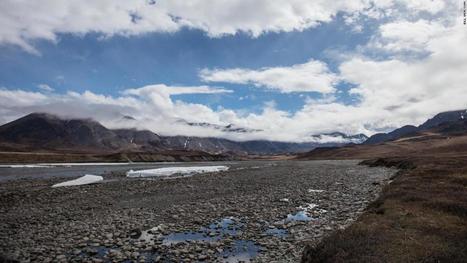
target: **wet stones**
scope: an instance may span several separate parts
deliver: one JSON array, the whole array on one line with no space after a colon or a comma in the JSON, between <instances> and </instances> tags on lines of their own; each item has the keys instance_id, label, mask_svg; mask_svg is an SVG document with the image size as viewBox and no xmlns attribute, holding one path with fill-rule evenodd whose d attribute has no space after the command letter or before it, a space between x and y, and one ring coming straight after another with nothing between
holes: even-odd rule
<instances>
[{"instance_id":1,"label":"wet stones","mask_svg":"<svg viewBox=\"0 0 467 263\"><path fill-rule=\"evenodd\" d=\"M356 165L353 161L275 162L262 161L231 164L232 169L221 176L198 176L169 180L129 180L123 176L114 176L114 181L105 184L68 189L50 189L57 179L27 180L0 184L0 254L23 261L58 262L106 262L130 260L136 262L148 260L156 262L204 261L208 262L225 260L235 254L252 252L254 262L297 262L303 249L304 241L316 242L329 233L352 223L379 192L394 171L384 168L370 168ZM186 232L198 234L199 239L168 243L164 243L164 237L176 233ZM317 204L306 212L314 220L304 221L285 221L288 215L301 211L309 204ZM219 224L220 219L234 217L233 224ZM258 165L262 169L233 169ZM268 229L277 229L278 233L267 233ZM142 239L148 233L152 238Z\"/></svg>"},{"instance_id":2,"label":"wet stones","mask_svg":"<svg viewBox=\"0 0 467 263\"><path fill-rule=\"evenodd\" d=\"M133 239L139 239L137 238L141 237L142 232L141 231L140 229L134 229L129 233L129 237Z\"/></svg>"}]
</instances>

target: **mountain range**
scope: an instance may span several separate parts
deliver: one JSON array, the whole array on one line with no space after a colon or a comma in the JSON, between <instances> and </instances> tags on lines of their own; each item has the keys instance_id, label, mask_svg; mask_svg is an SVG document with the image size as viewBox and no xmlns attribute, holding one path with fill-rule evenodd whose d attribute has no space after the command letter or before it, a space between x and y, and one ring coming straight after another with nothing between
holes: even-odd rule
<instances>
[{"instance_id":1,"label":"mountain range","mask_svg":"<svg viewBox=\"0 0 467 263\"><path fill-rule=\"evenodd\" d=\"M204 122L190 122L183 120L179 120L178 122L189 126L202 127L210 128L218 130L225 132L242 133L248 133L261 131L263 130L255 129L251 129L240 127L238 127L232 124L225 125L221 125Z\"/></svg>"},{"instance_id":2,"label":"mountain range","mask_svg":"<svg viewBox=\"0 0 467 263\"><path fill-rule=\"evenodd\" d=\"M459 110L439 113L422 124L418 126L407 125L388 133L375 134L362 144L356 145L348 145L341 147L318 147L309 152L299 154L297 159L369 159L385 157L391 157L406 156L416 158L433 155L457 158L461 156L466 156L467 150L467 115L466 110Z\"/></svg>"},{"instance_id":3,"label":"mountain range","mask_svg":"<svg viewBox=\"0 0 467 263\"><path fill-rule=\"evenodd\" d=\"M438 126L442 124L449 126L449 125L460 124L464 121L467 116L466 110L459 110L455 111L451 111L439 113L422 124L418 126L406 125L400 128L394 130L388 133L379 133L375 134L362 143L369 145L382 143L399 139L403 137L407 137L425 131L427 131Z\"/></svg>"},{"instance_id":4,"label":"mountain range","mask_svg":"<svg viewBox=\"0 0 467 263\"><path fill-rule=\"evenodd\" d=\"M0 151L23 152L51 151L89 153L134 153L149 152L154 153L168 151L201 152L217 155L265 155L305 153L317 148L342 146L351 144L374 145L423 136L464 134L467 130L466 110L459 110L440 113L418 126L407 125L388 133L378 133L368 138L364 134L348 135L338 132L310 135L317 141L301 143L270 141L265 140L235 141L221 138L180 136L162 136L148 130L126 129L108 129L98 122L91 119L64 119L57 116L45 113L32 113L9 123L0 126ZM216 128L238 132L248 132L250 130L232 125L222 126L218 125ZM187 123L188 125L203 126L210 126L214 124L204 123Z\"/></svg>"},{"instance_id":5,"label":"mountain range","mask_svg":"<svg viewBox=\"0 0 467 263\"><path fill-rule=\"evenodd\" d=\"M194 151L200 151L212 154L261 155L295 153L308 151L320 146L334 146L343 145L350 142L355 143L361 143L368 137L364 135L347 135L339 132L319 135L314 136L318 139L327 138L324 143L314 142L298 143L261 140L241 141L235 141L221 138L178 136L161 136L148 130L126 129L109 129L91 119L64 119L57 116L45 113L32 113L28 115L6 124L0 127L0 150L7 151L48 151L105 153L112 152L153 152L173 150ZM225 126L215 126L220 129L243 133L251 131L248 129L229 125ZM188 125L202 126L213 125L208 123L188 123ZM129 116L125 118L133 118Z\"/></svg>"}]
</instances>

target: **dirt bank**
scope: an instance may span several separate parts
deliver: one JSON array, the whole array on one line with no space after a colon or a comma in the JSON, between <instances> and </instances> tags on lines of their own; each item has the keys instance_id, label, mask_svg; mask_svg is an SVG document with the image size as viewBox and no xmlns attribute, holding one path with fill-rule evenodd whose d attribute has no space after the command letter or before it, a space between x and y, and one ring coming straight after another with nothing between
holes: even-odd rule
<instances>
[{"instance_id":1,"label":"dirt bank","mask_svg":"<svg viewBox=\"0 0 467 263\"><path fill-rule=\"evenodd\" d=\"M381 158L365 161L364 164L372 166L385 166L396 167L403 170L393 177L391 184L384 188L381 196L367 208L364 214L353 224L347 229L335 232L318 243L310 242L304 252L301 262L465 262L467 254L467 159L451 154L451 156L428 156L427 152L423 157L403 157Z\"/></svg>"}]
</instances>

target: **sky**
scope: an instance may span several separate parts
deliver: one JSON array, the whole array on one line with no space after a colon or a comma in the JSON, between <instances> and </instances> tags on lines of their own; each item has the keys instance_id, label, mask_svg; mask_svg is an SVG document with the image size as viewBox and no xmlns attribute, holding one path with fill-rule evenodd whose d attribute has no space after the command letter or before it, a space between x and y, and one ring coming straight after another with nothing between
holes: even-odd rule
<instances>
[{"instance_id":1,"label":"sky","mask_svg":"<svg viewBox=\"0 0 467 263\"><path fill-rule=\"evenodd\" d=\"M236 140L261 139L300 142L320 140L315 134L338 132L349 134L385 132L407 124L417 125L439 112L467 108L467 27L464 23L464 0L288 0L131 0L68 0L45 0L41 1L3 0L0 6L0 123L8 122L32 112L47 112L66 118L92 118L111 128L130 128L147 129L162 135L178 135L220 137ZM218 128L227 125L243 128L243 132ZM206 123L210 125L188 125L191 123Z\"/></svg>"}]
</instances>

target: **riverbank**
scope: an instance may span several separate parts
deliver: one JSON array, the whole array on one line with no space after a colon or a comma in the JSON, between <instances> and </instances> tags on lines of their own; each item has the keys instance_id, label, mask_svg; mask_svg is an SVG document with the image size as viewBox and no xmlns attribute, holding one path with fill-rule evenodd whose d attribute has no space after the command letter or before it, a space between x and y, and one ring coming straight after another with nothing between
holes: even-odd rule
<instances>
[{"instance_id":1,"label":"riverbank","mask_svg":"<svg viewBox=\"0 0 467 263\"><path fill-rule=\"evenodd\" d=\"M247 161L231 166L228 171L195 175L191 177L165 180L127 178L121 173L103 174L104 179L102 183L72 187L51 188L53 184L64 181L60 178L10 181L0 184L0 244L0 253L6 257L23 261L87 261L159 260L163 262L178 261L232 262L251 259L257 262L299 262L306 241L311 240L317 242L337 229L345 228L358 217L369 203L377 197L382 187L396 170L380 167L371 168L357 165L359 161Z\"/></svg>"},{"instance_id":2,"label":"riverbank","mask_svg":"<svg viewBox=\"0 0 467 263\"><path fill-rule=\"evenodd\" d=\"M385 187L380 197L367 208L365 212L356 222L346 229L335 232L318 243L311 241L305 250L301 262L465 262L467 255L467 159L461 154L439 155L431 155L427 152L422 156L389 157L370 160L363 163L372 166L387 166L396 167L402 170L391 180L391 184Z\"/></svg>"},{"instance_id":3,"label":"riverbank","mask_svg":"<svg viewBox=\"0 0 467 263\"><path fill-rule=\"evenodd\" d=\"M126 152L104 153L72 152L4 152L0 151L0 164L21 163L29 163L78 162L182 162L205 161L220 161L237 160L242 159L242 156L222 154L212 154L200 151L193 151L173 150L171 151L145 152Z\"/></svg>"}]
</instances>

